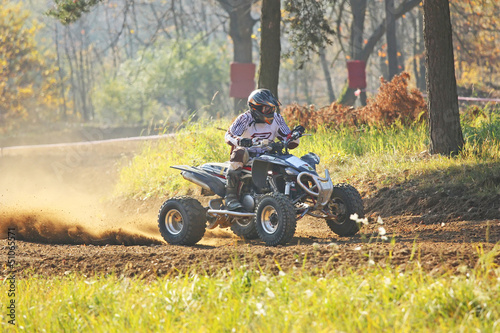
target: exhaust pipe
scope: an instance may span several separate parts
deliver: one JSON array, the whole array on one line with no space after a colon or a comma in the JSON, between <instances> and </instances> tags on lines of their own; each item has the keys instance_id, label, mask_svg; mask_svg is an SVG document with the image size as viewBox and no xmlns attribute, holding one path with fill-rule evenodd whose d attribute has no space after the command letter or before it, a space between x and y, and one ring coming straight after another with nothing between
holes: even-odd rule
<instances>
[{"instance_id":1,"label":"exhaust pipe","mask_svg":"<svg viewBox=\"0 0 500 333\"><path fill-rule=\"evenodd\" d=\"M218 209L216 208L221 208L223 199L219 198L215 199L210 200L209 205L209 209L207 210L207 214L211 216L216 217L222 215L232 216L237 217L254 217L257 215L254 213L245 212L241 212L226 210Z\"/></svg>"},{"instance_id":2,"label":"exhaust pipe","mask_svg":"<svg viewBox=\"0 0 500 333\"><path fill-rule=\"evenodd\" d=\"M219 215L226 215L240 217L254 217L257 215L254 213L236 212L237 211L222 210L208 209L207 214L216 217Z\"/></svg>"}]
</instances>

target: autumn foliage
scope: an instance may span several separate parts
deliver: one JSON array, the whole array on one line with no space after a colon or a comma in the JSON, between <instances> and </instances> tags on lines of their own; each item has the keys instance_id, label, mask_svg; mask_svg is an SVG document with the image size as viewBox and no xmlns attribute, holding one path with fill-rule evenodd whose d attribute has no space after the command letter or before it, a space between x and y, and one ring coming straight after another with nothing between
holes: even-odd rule
<instances>
[{"instance_id":1,"label":"autumn foliage","mask_svg":"<svg viewBox=\"0 0 500 333\"><path fill-rule=\"evenodd\" d=\"M0 0L0 127L0 134L15 122L30 119L34 122L38 120L47 118L47 114L41 111L49 111L60 106L59 86L55 76L56 68L50 64L51 58L47 52L41 52L36 43L36 33L40 26L36 21L30 18L30 12L24 9L23 3L15 3L4 0Z\"/></svg>"},{"instance_id":2,"label":"autumn foliage","mask_svg":"<svg viewBox=\"0 0 500 333\"><path fill-rule=\"evenodd\" d=\"M458 83L462 85L483 85L498 90L498 75L500 72L500 45L499 41L500 37L500 14L500 1L496 0L450 0L450 12L453 30L453 37L455 60L455 66Z\"/></svg>"},{"instance_id":3,"label":"autumn foliage","mask_svg":"<svg viewBox=\"0 0 500 333\"><path fill-rule=\"evenodd\" d=\"M365 124L370 125L390 125L399 120L404 125L427 119L427 108L424 98L418 89L408 89L408 81L410 77L408 73L404 72L396 76L389 82L381 78L381 85L378 94L372 99L368 99L366 106L355 109L349 106L344 106L335 102L330 105L317 109L314 105L308 106L301 106L297 104L293 104L286 107L282 112L284 116L290 124L300 124L309 129L314 129L321 125L330 128L334 128L338 126L356 126Z\"/></svg>"}]
</instances>

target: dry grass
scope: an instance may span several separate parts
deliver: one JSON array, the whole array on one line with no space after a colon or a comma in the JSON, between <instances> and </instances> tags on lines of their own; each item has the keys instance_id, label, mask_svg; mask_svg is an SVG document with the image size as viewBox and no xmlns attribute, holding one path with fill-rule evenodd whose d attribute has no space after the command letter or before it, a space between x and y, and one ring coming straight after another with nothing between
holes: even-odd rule
<instances>
[{"instance_id":1,"label":"dry grass","mask_svg":"<svg viewBox=\"0 0 500 333\"><path fill-rule=\"evenodd\" d=\"M316 109L314 105L310 106L301 106L297 104L292 104L283 109L283 114L290 124L301 124L309 130L320 127L335 128L342 126L377 125L391 125L398 121L405 125L427 120L427 108L423 95L416 89L408 89L409 74L405 72L394 77L392 81L388 82L381 78L381 86L378 93L374 99L369 99L366 106L356 109L348 106L344 106L335 102L328 106Z\"/></svg>"}]
</instances>

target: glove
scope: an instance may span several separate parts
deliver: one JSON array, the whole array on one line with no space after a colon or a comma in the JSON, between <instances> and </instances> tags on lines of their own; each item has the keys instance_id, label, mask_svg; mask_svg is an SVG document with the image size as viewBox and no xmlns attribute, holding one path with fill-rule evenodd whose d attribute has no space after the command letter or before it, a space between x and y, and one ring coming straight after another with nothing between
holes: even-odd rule
<instances>
[{"instance_id":1,"label":"glove","mask_svg":"<svg viewBox=\"0 0 500 333\"><path fill-rule=\"evenodd\" d=\"M303 134L305 132L305 128L301 125L299 125L295 127L292 132L300 132L298 133Z\"/></svg>"},{"instance_id":2,"label":"glove","mask_svg":"<svg viewBox=\"0 0 500 333\"><path fill-rule=\"evenodd\" d=\"M248 138L243 138L239 140L239 145L242 147L252 147L253 144L252 139Z\"/></svg>"}]
</instances>

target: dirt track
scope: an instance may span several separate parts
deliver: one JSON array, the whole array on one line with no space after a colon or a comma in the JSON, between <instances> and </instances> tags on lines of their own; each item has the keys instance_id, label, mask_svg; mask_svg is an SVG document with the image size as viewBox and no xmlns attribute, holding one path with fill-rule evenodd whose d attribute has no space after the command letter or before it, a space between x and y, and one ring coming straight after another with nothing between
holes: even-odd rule
<instances>
[{"instance_id":1,"label":"dirt track","mask_svg":"<svg viewBox=\"0 0 500 333\"><path fill-rule=\"evenodd\" d=\"M140 202L128 200L109 202L119 167L129 161L134 152L140 150L141 142L127 144L115 143L77 147L36 150L5 154L0 160L0 225L2 236L0 243L0 261L7 263L7 228L15 228L17 249L15 255L18 277L32 274L61 275L77 272L88 275L114 272L119 275L152 277L178 273L194 267L202 271L215 272L224 267L238 267L243 264L278 271L277 262L284 271L302 267L320 273L325 270L358 268L369 265L395 265L404 267L418 260L427 271L440 271L449 270L462 272L468 267L475 267L480 251L490 251L500 240L500 195L484 201L471 200L465 191L438 193L419 192L409 183L362 193L370 224L363 227L357 237L341 238L332 233L323 221L309 217L300 220L293 240L290 245L273 248L264 246L260 241L246 242L235 237L228 229L208 231L198 246L191 247L169 246L162 241L156 226L156 214L164 198ZM377 233L382 225L386 231L387 241L382 241ZM382 217L384 225L376 224L378 216ZM4 264L2 276L9 272ZM500 263L498 251L494 261Z\"/></svg>"}]
</instances>

